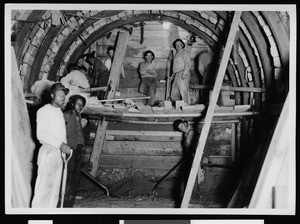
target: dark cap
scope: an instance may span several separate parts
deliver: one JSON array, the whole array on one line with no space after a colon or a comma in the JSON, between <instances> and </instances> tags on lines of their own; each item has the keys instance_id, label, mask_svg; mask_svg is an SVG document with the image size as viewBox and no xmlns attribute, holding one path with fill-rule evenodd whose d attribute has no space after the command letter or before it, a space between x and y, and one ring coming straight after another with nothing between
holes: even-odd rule
<instances>
[{"instance_id":1,"label":"dark cap","mask_svg":"<svg viewBox=\"0 0 300 224\"><path fill-rule=\"evenodd\" d=\"M115 50L115 48L111 46L110 45L107 49L107 53L112 50Z\"/></svg>"},{"instance_id":2,"label":"dark cap","mask_svg":"<svg viewBox=\"0 0 300 224\"><path fill-rule=\"evenodd\" d=\"M58 82L56 83L54 83L51 87L51 94L55 93L56 91L63 90L67 96L68 92L69 94L69 89L65 87L62 83Z\"/></svg>"},{"instance_id":3,"label":"dark cap","mask_svg":"<svg viewBox=\"0 0 300 224\"><path fill-rule=\"evenodd\" d=\"M79 69L78 65L75 63L73 63L68 66L68 70L74 69L77 70Z\"/></svg>"},{"instance_id":4,"label":"dark cap","mask_svg":"<svg viewBox=\"0 0 300 224\"><path fill-rule=\"evenodd\" d=\"M78 69L83 69L81 70L87 71L87 69L84 65L80 65L79 67L78 65Z\"/></svg>"},{"instance_id":5,"label":"dark cap","mask_svg":"<svg viewBox=\"0 0 300 224\"><path fill-rule=\"evenodd\" d=\"M176 45L175 47L176 42L181 42L183 45L183 49L185 47L185 43L180 39L176 39L173 43L173 47L176 49Z\"/></svg>"},{"instance_id":6,"label":"dark cap","mask_svg":"<svg viewBox=\"0 0 300 224\"><path fill-rule=\"evenodd\" d=\"M83 108L86 104L86 100L83 96L79 95L73 95L69 98L69 102L70 102L74 104L75 104L75 103L77 99L81 99L83 102Z\"/></svg>"}]
</instances>

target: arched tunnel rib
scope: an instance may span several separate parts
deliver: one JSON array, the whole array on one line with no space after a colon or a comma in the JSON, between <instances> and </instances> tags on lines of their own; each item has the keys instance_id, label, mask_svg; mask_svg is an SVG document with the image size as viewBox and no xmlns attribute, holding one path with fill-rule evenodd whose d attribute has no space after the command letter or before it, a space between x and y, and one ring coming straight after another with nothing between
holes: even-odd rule
<instances>
[{"instance_id":1,"label":"arched tunnel rib","mask_svg":"<svg viewBox=\"0 0 300 224\"><path fill-rule=\"evenodd\" d=\"M249 37L244 33L240 31L240 48L244 51L252 73L253 87L266 87L266 91L265 102L273 102L276 98L276 88L274 74L274 67L270 50L270 43L258 21L254 14L250 12L243 12L242 21L249 32L258 51L262 65L263 73L263 78L260 73L260 68L257 56L254 52L250 44ZM85 40L84 44L78 46L69 57L66 63L68 64L76 61L80 56L91 44L111 30L115 29L121 26L135 22L159 20L164 21L168 21L182 28L204 40L207 44L213 48L216 44L215 40L205 32L192 24L188 23L184 20L161 13L149 13L145 13L123 17L108 23L96 31L91 33ZM123 11L101 11L92 17L87 17L83 23L71 34L66 39L60 47L51 64L48 79L55 80L56 77L65 56L71 46L82 33L96 21L102 18L114 16ZM283 62L283 73L287 73L288 53L288 35L282 24L277 25L279 20L277 13L265 12L260 14L268 23L278 46L281 61ZM28 85L27 90L40 76L38 71L42 68L44 59L48 49L53 41L61 31L63 27L52 27L45 36L36 54L30 70ZM218 23L214 24L202 17L200 12L186 11L176 11L183 15L187 16L202 25L219 38L224 31L219 28ZM238 64L227 69L228 73L233 85L238 86L233 73L237 71L242 86L247 86L248 82L245 70L246 69L242 62L241 58L238 58ZM31 23L25 25L19 36L25 39L32 35L34 25ZM21 54L29 43L24 40L22 45L19 38L16 50L19 56L18 59L21 63ZM28 19L34 19L42 16L47 11L34 10ZM241 93L241 97L238 103L249 103L249 93ZM228 20L228 13L216 11L214 14L222 20ZM254 93L255 104L259 105L263 99L259 93ZM78 19L80 14L77 13L75 17ZM25 28L30 26L29 32Z\"/></svg>"}]
</instances>

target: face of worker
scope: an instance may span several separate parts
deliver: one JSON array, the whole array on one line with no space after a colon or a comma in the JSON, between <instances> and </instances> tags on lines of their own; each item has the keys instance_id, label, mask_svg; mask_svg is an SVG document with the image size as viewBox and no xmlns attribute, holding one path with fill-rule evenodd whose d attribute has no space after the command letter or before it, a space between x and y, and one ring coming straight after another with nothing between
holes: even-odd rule
<instances>
[{"instance_id":1,"label":"face of worker","mask_svg":"<svg viewBox=\"0 0 300 224\"><path fill-rule=\"evenodd\" d=\"M110 58L113 58L114 54L114 50L110 50L108 53L108 54Z\"/></svg>"},{"instance_id":2,"label":"face of worker","mask_svg":"<svg viewBox=\"0 0 300 224\"><path fill-rule=\"evenodd\" d=\"M146 61L151 63L153 59L153 55L151 53L147 53L145 56Z\"/></svg>"},{"instance_id":3,"label":"face of worker","mask_svg":"<svg viewBox=\"0 0 300 224\"><path fill-rule=\"evenodd\" d=\"M188 128L188 127L189 126L184 123L180 123L178 127L180 131L183 131L181 132L186 133Z\"/></svg>"},{"instance_id":4,"label":"face of worker","mask_svg":"<svg viewBox=\"0 0 300 224\"><path fill-rule=\"evenodd\" d=\"M94 63L94 58L90 58L86 61L91 65L95 64Z\"/></svg>"},{"instance_id":5,"label":"face of worker","mask_svg":"<svg viewBox=\"0 0 300 224\"><path fill-rule=\"evenodd\" d=\"M55 91L52 95L51 93L52 100L52 104L53 106L61 108L64 105L65 101L66 94L65 93L63 90L57 90L59 91Z\"/></svg>"},{"instance_id":6,"label":"face of worker","mask_svg":"<svg viewBox=\"0 0 300 224\"><path fill-rule=\"evenodd\" d=\"M79 99L78 98L75 102L74 109L77 114L78 114L82 111L84 104L83 100Z\"/></svg>"},{"instance_id":7,"label":"face of worker","mask_svg":"<svg viewBox=\"0 0 300 224\"><path fill-rule=\"evenodd\" d=\"M178 41L175 43L176 52L177 51L178 52L183 49L183 45L182 42Z\"/></svg>"}]
</instances>

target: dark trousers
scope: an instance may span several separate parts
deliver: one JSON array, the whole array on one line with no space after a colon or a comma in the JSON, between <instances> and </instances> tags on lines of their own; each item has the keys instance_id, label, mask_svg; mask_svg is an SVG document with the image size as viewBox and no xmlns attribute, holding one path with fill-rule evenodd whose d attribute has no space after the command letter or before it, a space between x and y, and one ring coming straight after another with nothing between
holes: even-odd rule
<instances>
[{"instance_id":1,"label":"dark trousers","mask_svg":"<svg viewBox=\"0 0 300 224\"><path fill-rule=\"evenodd\" d=\"M140 92L146 95L152 97L148 100L144 100L143 103L148 105L153 106L155 103L155 97L157 84L156 83L156 78L148 77L143 77L140 86Z\"/></svg>"},{"instance_id":2,"label":"dark trousers","mask_svg":"<svg viewBox=\"0 0 300 224\"><path fill-rule=\"evenodd\" d=\"M110 73L108 72L103 72L103 74L102 72L98 78L97 83L97 87L101 87L109 85L108 84L109 77ZM100 100L106 99L105 98L106 91L100 91L98 92L97 93L97 98Z\"/></svg>"},{"instance_id":3,"label":"dark trousers","mask_svg":"<svg viewBox=\"0 0 300 224\"><path fill-rule=\"evenodd\" d=\"M75 197L78 191L80 185L81 169L83 149L83 145L79 144L73 152L72 156L69 161L68 164L67 176L66 189L64 205L64 207L73 207L73 204L75 200Z\"/></svg>"}]
</instances>

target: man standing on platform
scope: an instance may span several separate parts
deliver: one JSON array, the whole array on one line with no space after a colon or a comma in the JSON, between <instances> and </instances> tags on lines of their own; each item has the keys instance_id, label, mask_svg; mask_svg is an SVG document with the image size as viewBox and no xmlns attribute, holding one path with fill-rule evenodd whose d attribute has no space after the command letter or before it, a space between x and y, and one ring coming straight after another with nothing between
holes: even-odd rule
<instances>
[{"instance_id":1,"label":"man standing on platform","mask_svg":"<svg viewBox=\"0 0 300 224\"><path fill-rule=\"evenodd\" d=\"M149 50L147 50L144 54L144 56L145 62L142 62L139 67L139 71L141 75L141 77L140 92L146 95L151 97L146 103L146 101L143 103L152 106L155 104L155 97L157 84L156 81L158 71L158 67L156 62L154 61L155 56L153 52Z\"/></svg>"},{"instance_id":2,"label":"man standing on platform","mask_svg":"<svg viewBox=\"0 0 300 224\"><path fill-rule=\"evenodd\" d=\"M189 87L190 75L191 61L190 54L185 48L184 50L185 44L181 39L177 39L173 42L173 46L176 50L176 53L173 62L173 73L171 77L172 79L174 78L171 91L171 97L172 101L183 100L185 104L189 105L190 103Z\"/></svg>"}]
</instances>

